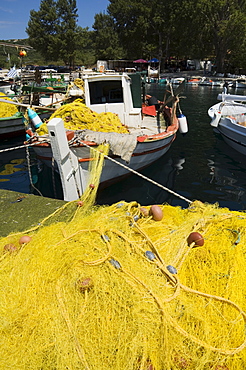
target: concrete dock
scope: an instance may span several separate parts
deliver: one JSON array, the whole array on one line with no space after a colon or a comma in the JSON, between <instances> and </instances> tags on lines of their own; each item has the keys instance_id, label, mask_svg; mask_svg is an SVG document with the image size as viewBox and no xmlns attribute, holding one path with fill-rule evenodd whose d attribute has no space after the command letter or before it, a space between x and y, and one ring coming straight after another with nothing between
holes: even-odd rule
<instances>
[{"instance_id":1,"label":"concrete dock","mask_svg":"<svg viewBox=\"0 0 246 370\"><path fill-rule=\"evenodd\" d=\"M0 222L0 237L4 237L12 233L24 231L37 225L46 217L48 216L64 205L66 202L62 200L52 199L31 194L25 194L17 192L6 190L0 189L0 207L1 211ZM66 211L71 214L71 207L67 207L70 209ZM76 209L76 204L72 208Z\"/></svg>"}]
</instances>

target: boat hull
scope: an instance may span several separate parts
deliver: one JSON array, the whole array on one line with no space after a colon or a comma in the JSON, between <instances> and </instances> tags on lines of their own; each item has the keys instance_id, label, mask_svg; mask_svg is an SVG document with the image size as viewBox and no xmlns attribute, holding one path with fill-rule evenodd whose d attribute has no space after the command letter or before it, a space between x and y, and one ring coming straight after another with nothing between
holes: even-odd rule
<instances>
[{"instance_id":1,"label":"boat hull","mask_svg":"<svg viewBox=\"0 0 246 370\"><path fill-rule=\"evenodd\" d=\"M25 126L22 117L9 117L5 119L4 118L0 119L0 138L3 139L19 136L24 135L25 133Z\"/></svg>"},{"instance_id":2,"label":"boat hull","mask_svg":"<svg viewBox=\"0 0 246 370\"><path fill-rule=\"evenodd\" d=\"M111 153L110 152L108 158L105 158L105 161L101 175L100 182L101 185L116 182L132 172L130 170L137 171L148 166L163 156L168 151L176 137L176 130L175 132L165 133L153 136L152 139L148 138L140 138L130 159L129 163L125 162L120 156L116 156ZM97 149L97 145L93 143L86 143L86 146L81 145L77 147L71 147L71 151L77 156L79 163L83 170L89 171L89 165L91 160L90 155L90 147ZM33 149L40 160L50 167L54 166L52 159L53 157L51 147L47 144L33 146ZM58 168L54 168L58 171Z\"/></svg>"},{"instance_id":3,"label":"boat hull","mask_svg":"<svg viewBox=\"0 0 246 370\"><path fill-rule=\"evenodd\" d=\"M0 139L9 139L15 137L22 136L20 135L25 135L26 131L26 127L24 121L24 116L19 115L21 116L16 117L12 116L13 117L1 118L0 121ZM51 112L45 112L40 114L39 115L40 119L42 120L46 119L50 116Z\"/></svg>"},{"instance_id":4,"label":"boat hull","mask_svg":"<svg viewBox=\"0 0 246 370\"><path fill-rule=\"evenodd\" d=\"M208 113L211 119L210 125L216 128L216 132L220 134L226 143L231 147L240 153L246 156L246 105L242 102L246 100L245 96L239 95L232 95L224 93L218 95L218 99L222 99L222 102L216 104L209 108ZM241 103L237 102L240 101Z\"/></svg>"},{"instance_id":5,"label":"boat hull","mask_svg":"<svg viewBox=\"0 0 246 370\"><path fill-rule=\"evenodd\" d=\"M217 128L218 132L219 132L226 143L241 154L246 155L246 127L233 122L233 119L227 118L223 118L220 122Z\"/></svg>"}]
</instances>

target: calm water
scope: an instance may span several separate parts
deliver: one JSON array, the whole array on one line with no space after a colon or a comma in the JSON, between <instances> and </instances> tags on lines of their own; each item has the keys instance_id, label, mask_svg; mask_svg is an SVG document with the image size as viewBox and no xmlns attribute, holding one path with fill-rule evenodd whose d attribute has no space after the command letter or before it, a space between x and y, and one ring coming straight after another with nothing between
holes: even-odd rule
<instances>
[{"instance_id":1,"label":"calm water","mask_svg":"<svg viewBox=\"0 0 246 370\"><path fill-rule=\"evenodd\" d=\"M168 153L149 167L141 171L142 174L177 193L177 196L170 193L136 175L131 175L123 181L100 191L97 200L98 204L111 204L120 200L130 201L135 200L144 205L167 202L172 205L188 206L187 202L179 198L179 194L190 200L199 200L210 203L217 203L221 206L230 208L232 210L246 210L246 158L232 149L217 135L213 132L207 112L208 108L217 102L217 95L221 92L221 88L211 88L207 86L200 87L187 85L183 91L180 106L188 121L189 131L185 136L178 134ZM8 152L0 153L0 188L27 193L39 194L30 183L25 148ZM61 189L58 177L37 161L34 154L30 152L30 160L32 172L32 181L36 188L40 190L43 196L61 198ZM162 100L165 92L166 86L155 84L149 84L146 91ZM24 139L24 137L13 140L5 141L0 144L0 149L21 145ZM246 94L244 90L231 90L230 93Z\"/></svg>"}]
</instances>

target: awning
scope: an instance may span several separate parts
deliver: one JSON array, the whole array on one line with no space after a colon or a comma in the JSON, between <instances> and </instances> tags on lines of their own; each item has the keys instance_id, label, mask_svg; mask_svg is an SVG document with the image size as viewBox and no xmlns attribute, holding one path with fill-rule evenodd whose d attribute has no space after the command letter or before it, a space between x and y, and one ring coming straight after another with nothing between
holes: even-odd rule
<instances>
[{"instance_id":1,"label":"awning","mask_svg":"<svg viewBox=\"0 0 246 370\"><path fill-rule=\"evenodd\" d=\"M135 63L147 63L149 62L143 59L138 59L132 62Z\"/></svg>"},{"instance_id":2,"label":"awning","mask_svg":"<svg viewBox=\"0 0 246 370\"><path fill-rule=\"evenodd\" d=\"M157 63L160 61L156 58L153 58L147 62L151 63Z\"/></svg>"}]
</instances>

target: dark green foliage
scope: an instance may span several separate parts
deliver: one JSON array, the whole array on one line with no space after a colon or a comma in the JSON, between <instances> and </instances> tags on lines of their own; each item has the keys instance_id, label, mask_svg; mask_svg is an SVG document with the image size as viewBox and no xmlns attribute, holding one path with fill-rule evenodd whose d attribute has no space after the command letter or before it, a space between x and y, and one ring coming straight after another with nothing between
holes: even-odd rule
<instances>
[{"instance_id":1,"label":"dark green foliage","mask_svg":"<svg viewBox=\"0 0 246 370\"><path fill-rule=\"evenodd\" d=\"M92 33L93 45L98 59L101 60L117 59L121 59L125 57L124 52L122 47L120 47L118 33L116 32L116 28L113 19L109 15L100 13L95 15L93 27L95 31Z\"/></svg>"},{"instance_id":2,"label":"dark green foliage","mask_svg":"<svg viewBox=\"0 0 246 370\"><path fill-rule=\"evenodd\" d=\"M32 47L41 52L46 61L54 59L59 58L59 40L58 33L59 25L58 21L56 8L56 4L54 0L42 0L40 4L40 10L38 11L30 10L30 19L26 31L29 37L29 42Z\"/></svg>"},{"instance_id":3,"label":"dark green foliage","mask_svg":"<svg viewBox=\"0 0 246 370\"><path fill-rule=\"evenodd\" d=\"M114 21L121 45L123 46L128 57L137 58L142 57L146 59L157 56L167 59L172 56L179 58L194 58L198 59L211 58L215 60L218 72L223 72L227 63L239 63L240 53L242 56L240 63L242 68L246 67L245 57L243 60L243 55L245 55L246 25L246 0L167 0L160 1L154 0L150 1L146 0L131 0L131 2L127 2L123 0L109 0L108 11Z\"/></svg>"},{"instance_id":4,"label":"dark green foliage","mask_svg":"<svg viewBox=\"0 0 246 370\"><path fill-rule=\"evenodd\" d=\"M64 63L72 67L74 65L76 57L76 50L78 50L80 45L81 28L77 26L77 20L78 16L77 13L76 0L42 0L40 4L40 10L38 11L31 10L30 17L26 31L29 37L29 44L41 52L46 61L52 60L55 61L62 59Z\"/></svg>"},{"instance_id":5,"label":"dark green foliage","mask_svg":"<svg viewBox=\"0 0 246 370\"><path fill-rule=\"evenodd\" d=\"M92 66L98 58L102 60L123 59L132 60L140 58L149 59L156 57L164 63L172 57L179 59L208 59L213 61L217 68L217 72L234 72L235 68L246 70L246 0L240 0L147 0L110 0L106 13L95 14L93 31L76 26L78 18L76 0L41 0L39 11L31 10L27 31L29 38L28 42L43 57L37 56L37 52L28 52L28 56L34 65L37 59L55 63L59 61L71 66L78 65ZM12 64L18 63L18 56L14 55ZM6 60L6 50L1 57Z\"/></svg>"}]
</instances>

